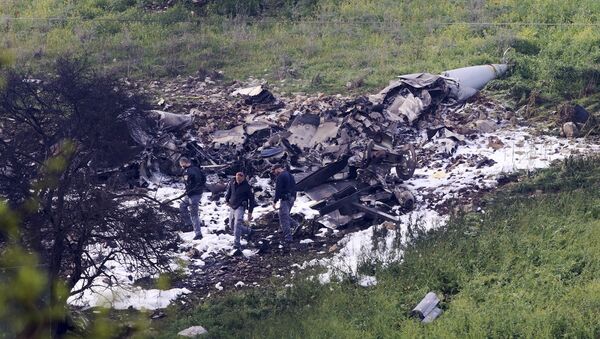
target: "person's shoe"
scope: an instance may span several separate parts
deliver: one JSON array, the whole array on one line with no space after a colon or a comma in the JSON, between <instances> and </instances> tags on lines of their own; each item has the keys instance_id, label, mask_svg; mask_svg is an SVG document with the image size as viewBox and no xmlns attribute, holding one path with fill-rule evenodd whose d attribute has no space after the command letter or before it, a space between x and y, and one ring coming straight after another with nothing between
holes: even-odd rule
<instances>
[{"instance_id":1,"label":"person's shoe","mask_svg":"<svg viewBox=\"0 0 600 339\"><path fill-rule=\"evenodd\" d=\"M193 239L194 240L201 240L203 238L202 234L196 234Z\"/></svg>"},{"instance_id":2,"label":"person's shoe","mask_svg":"<svg viewBox=\"0 0 600 339\"><path fill-rule=\"evenodd\" d=\"M230 254L232 256L239 256L243 255L242 249L241 245L234 245L233 250Z\"/></svg>"},{"instance_id":3,"label":"person's shoe","mask_svg":"<svg viewBox=\"0 0 600 339\"><path fill-rule=\"evenodd\" d=\"M270 250L271 245L267 239L259 239L257 242L258 252L259 254L268 253Z\"/></svg>"},{"instance_id":4,"label":"person's shoe","mask_svg":"<svg viewBox=\"0 0 600 339\"><path fill-rule=\"evenodd\" d=\"M291 248L292 240L284 240L281 245L282 245L282 249L284 253L285 253L289 252Z\"/></svg>"}]
</instances>

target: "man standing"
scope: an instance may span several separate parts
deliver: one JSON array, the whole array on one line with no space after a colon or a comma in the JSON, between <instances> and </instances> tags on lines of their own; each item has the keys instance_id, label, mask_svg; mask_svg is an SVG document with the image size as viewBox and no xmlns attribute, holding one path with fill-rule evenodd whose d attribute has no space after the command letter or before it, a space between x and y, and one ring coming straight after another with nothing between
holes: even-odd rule
<instances>
[{"instance_id":1,"label":"man standing","mask_svg":"<svg viewBox=\"0 0 600 339\"><path fill-rule=\"evenodd\" d=\"M192 226L195 233L194 241L202 239L201 226L201 222L199 216L199 205L206 181L206 177L200 168L192 165L192 163L189 158L182 157L179 161L181 168L184 169L184 176L186 195L184 196L180 205L180 210L181 218L184 224L184 229L188 229Z\"/></svg>"},{"instance_id":2,"label":"man standing","mask_svg":"<svg viewBox=\"0 0 600 339\"><path fill-rule=\"evenodd\" d=\"M251 187L246 180L244 172L238 172L228 185L225 199L230 208L229 221L230 227L234 232L234 247L237 249L241 249L240 239L242 233L246 234L250 237L254 231L251 229L243 225L244 210L248 209L248 220L252 221L252 212L256 204L255 198Z\"/></svg>"},{"instance_id":3,"label":"man standing","mask_svg":"<svg viewBox=\"0 0 600 339\"><path fill-rule=\"evenodd\" d=\"M273 205L276 209L276 203L280 200L280 206L278 212L278 214L284 242L288 244L292 242L292 236L291 225L295 231L299 225L297 221L290 217L290 213L296 197L296 184L293 176L280 165L274 165L271 172L276 176L275 195Z\"/></svg>"}]
</instances>

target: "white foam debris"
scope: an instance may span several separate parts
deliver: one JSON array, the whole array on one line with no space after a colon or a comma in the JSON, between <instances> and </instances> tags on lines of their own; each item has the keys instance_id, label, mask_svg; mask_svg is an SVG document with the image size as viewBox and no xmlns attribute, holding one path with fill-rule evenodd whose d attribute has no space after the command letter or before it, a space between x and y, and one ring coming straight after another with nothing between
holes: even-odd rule
<instances>
[{"instance_id":1,"label":"white foam debris","mask_svg":"<svg viewBox=\"0 0 600 339\"><path fill-rule=\"evenodd\" d=\"M139 310L153 310L167 307L171 302L181 295L191 293L191 291L185 288L176 288L167 290L151 289L142 289L141 287L104 286L100 287L93 287L85 291L77 297L75 296L70 297L68 301L70 305L85 307L107 307L117 309L124 309L133 308Z\"/></svg>"},{"instance_id":2,"label":"white foam debris","mask_svg":"<svg viewBox=\"0 0 600 339\"><path fill-rule=\"evenodd\" d=\"M302 215L304 219L309 220L313 219L319 216L319 212L311 207L314 203L307 195L300 194L295 201L291 211L292 214L296 213Z\"/></svg>"},{"instance_id":3,"label":"white foam debris","mask_svg":"<svg viewBox=\"0 0 600 339\"><path fill-rule=\"evenodd\" d=\"M233 286L238 287L242 287L246 285L243 281L239 281Z\"/></svg>"},{"instance_id":4,"label":"white foam debris","mask_svg":"<svg viewBox=\"0 0 600 339\"><path fill-rule=\"evenodd\" d=\"M220 291L224 289L222 285L221 286L221 282L217 282L219 283L215 284L215 288Z\"/></svg>"},{"instance_id":5,"label":"white foam debris","mask_svg":"<svg viewBox=\"0 0 600 339\"><path fill-rule=\"evenodd\" d=\"M311 239L304 239L299 242L302 244L306 244L315 242Z\"/></svg>"},{"instance_id":6,"label":"white foam debris","mask_svg":"<svg viewBox=\"0 0 600 339\"><path fill-rule=\"evenodd\" d=\"M377 285L377 280L375 276L370 276L362 275L359 277L358 284L360 286L365 287L369 287Z\"/></svg>"},{"instance_id":7,"label":"white foam debris","mask_svg":"<svg viewBox=\"0 0 600 339\"><path fill-rule=\"evenodd\" d=\"M130 307L137 309L156 309L165 307L180 295L190 293L187 289L176 288L167 290L151 289L144 289L139 286L133 286L136 281L143 278L155 279L159 276L158 272L139 269L120 254L105 263L105 274L96 277L91 283L91 287L68 298L68 303L72 305L86 308L93 307L111 307L117 309L126 309ZM111 249L105 248L99 244L90 245L88 249L93 256L106 256ZM84 279L80 279L72 290L79 290L89 282ZM92 267L88 272L91 276L95 271Z\"/></svg>"},{"instance_id":8,"label":"white foam debris","mask_svg":"<svg viewBox=\"0 0 600 339\"><path fill-rule=\"evenodd\" d=\"M336 244L341 248L333 257L318 260L318 264L328 269L318 277L321 283L328 283L333 279L340 279L349 276L357 276L359 268L361 264L378 263L385 265L395 262L401 259L403 253L401 249L397 244L406 242L408 228L414 229L419 228L425 230L433 229L444 224L448 217L440 216L437 212L426 209L409 212L401 217L400 229L388 231L384 239L378 239L373 236L377 228L382 228L382 225L374 225L364 230L348 234ZM311 266L311 262L306 262L307 266ZM375 244L373 238L379 240Z\"/></svg>"}]
</instances>

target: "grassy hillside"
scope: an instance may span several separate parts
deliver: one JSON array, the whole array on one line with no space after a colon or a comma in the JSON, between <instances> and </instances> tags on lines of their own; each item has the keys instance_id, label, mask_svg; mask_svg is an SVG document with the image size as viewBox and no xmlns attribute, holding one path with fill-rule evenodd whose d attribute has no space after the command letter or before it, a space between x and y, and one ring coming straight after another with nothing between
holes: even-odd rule
<instances>
[{"instance_id":1,"label":"grassy hillside","mask_svg":"<svg viewBox=\"0 0 600 339\"><path fill-rule=\"evenodd\" d=\"M213 337L295 338L453 338L513 337L538 338L572 337L577 338L598 338L600 334L600 187L600 158L586 160L567 160L552 169L543 171L525 182L506 188L488 198L485 212L456 216L445 228L432 232L416 241L405 251L404 263L385 269L373 268L379 282L377 286L367 289L348 282L323 287L316 283L299 281L292 290L273 286L265 290L234 295L207 302L192 312L173 313L173 308L162 324L154 324L160 331L154 335L173 338L180 329L199 324L207 328ZM431 324L424 325L409 317L409 312L431 290L442 296L443 314Z\"/></svg>"},{"instance_id":2,"label":"grassy hillside","mask_svg":"<svg viewBox=\"0 0 600 339\"><path fill-rule=\"evenodd\" d=\"M0 9L1 45L12 50L21 66L39 66L61 53L86 54L105 68L122 72L129 76L145 77L170 76L194 72L200 69L221 69L229 79L264 78L287 91L305 91L346 92L348 83L353 91L363 93L383 86L396 75L419 71L438 72L448 69L476 64L498 62L507 48L512 47L507 56L515 63L514 74L510 79L496 83L495 88L504 91L520 102L575 99L597 94L600 75L600 2L593 0L572 1L552 0L519 1L515 0L408 1L332 0L297 0L205 1L203 6L193 5L192 1L172 1L173 5L159 10L162 1L134 0L91 0L75 1L53 0L6 0Z\"/></svg>"}]
</instances>

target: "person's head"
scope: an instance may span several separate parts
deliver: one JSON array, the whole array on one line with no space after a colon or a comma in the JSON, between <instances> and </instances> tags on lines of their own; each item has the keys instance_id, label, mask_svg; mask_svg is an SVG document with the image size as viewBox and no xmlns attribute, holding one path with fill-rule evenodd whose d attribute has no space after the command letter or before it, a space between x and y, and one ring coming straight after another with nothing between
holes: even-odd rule
<instances>
[{"instance_id":1,"label":"person's head","mask_svg":"<svg viewBox=\"0 0 600 339\"><path fill-rule=\"evenodd\" d=\"M277 175L281 174L284 170L283 166L279 164L275 164L271 169L271 171L274 175L278 176Z\"/></svg>"},{"instance_id":2,"label":"person's head","mask_svg":"<svg viewBox=\"0 0 600 339\"><path fill-rule=\"evenodd\" d=\"M240 184L244 181L246 176L245 175L243 172L237 172L235 175L235 181L239 184Z\"/></svg>"},{"instance_id":3,"label":"person's head","mask_svg":"<svg viewBox=\"0 0 600 339\"><path fill-rule=\"evenodd\" d=\"M191 166L191 160L185 157L181 157L179 160L179 165L183 168L187 168Z\"/></svg>"}]
</instances>

